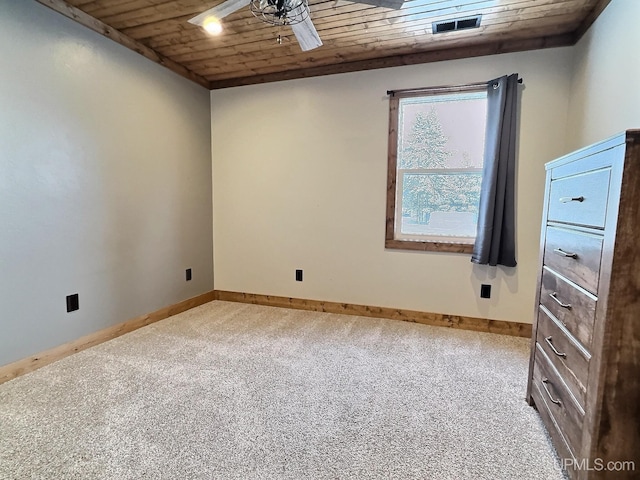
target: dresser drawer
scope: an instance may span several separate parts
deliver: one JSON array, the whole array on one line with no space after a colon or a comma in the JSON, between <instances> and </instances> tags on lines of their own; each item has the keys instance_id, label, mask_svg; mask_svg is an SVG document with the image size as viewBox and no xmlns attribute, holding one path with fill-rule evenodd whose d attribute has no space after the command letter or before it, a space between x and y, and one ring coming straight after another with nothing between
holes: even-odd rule
<instances>
[{"instance_id":1,"label":"dresser drawer","mask_svg":"<svg viewBox=\"0 0 640 480\"><path fill-rule=\"evenodd\" d=\"M536 408L549 435L556 450L559 459L565 459L568 468L570 466L568 460L576 460L574 453L570 448L560 428L553 417L542 396L543 394L536 385L533 385L531 389L531 397ZM574 478L571 474L569 478Z\"/></svg>"},{"instance_id":2,"label":"dresser drawer","mask_svg":"<svg viewBox=\"0 0 640 480\"><path fill-rule=\"evenodd\" d=\"M543 401L543 405L536 404L539 409L546 408L566 441L573 455L579 457L582 437L582 430L584 419L584 412L577 403L542 349L537 344L535 355L533 378L533 386L538 392L539 396Z\"/></svg>"},{"instance_id":3,"label":"dresser drawer","mask_svg":"<svg viewBox=\"0 0 640 480\"><path fill-rule=\"evenodd\" d=\"M546 267L544 267L540 295L540 304L544 306L590 353L591 349L596 306L596 300L594 296L585 291L580 290L570 283L557 275Z\"/></svg>"},{"instance_id":4,"label":"dresser drawer","mask_svg":"<svg viewBox=\"0 0 640 480\"><path fill-rule=\"evenodd\" d=\"M547 355L565 382L568 388L584 410L586 393L590 355L580 347L572 337L553 319L545 311L544 307L540 307L538 315L536 340L540 347Z\"/></svg>"},{"instance_id":5,"label":"dresser drawer","mask_svg":"<svg viewBox=\"0 0 640 480\"><path fill-rule=\"evenodd\" d=\"M551 181L549 197L548 217L549 221L603 228L605 227L606 209L609 189L610 169L604 169Z\"/></svg>"},{"instance_id":6,"label":"dresser drawer","mask_svg":"<svg viewBox=\"0 0 640 480\"><path fill-rule=\"evenodd\" d=\"M592 293L597 294L603 238L598 236L550 226L546 231L546 238L544 256L544 264Z\"/></svg>"}]
</instances>

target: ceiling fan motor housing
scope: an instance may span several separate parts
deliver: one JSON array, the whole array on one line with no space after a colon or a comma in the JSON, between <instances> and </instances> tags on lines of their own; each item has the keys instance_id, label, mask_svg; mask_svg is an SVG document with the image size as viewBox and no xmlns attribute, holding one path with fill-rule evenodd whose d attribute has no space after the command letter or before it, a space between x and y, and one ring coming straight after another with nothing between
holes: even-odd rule
<instances>
[{"instance_id":1,"label":"ceiling fan motor housing","mask_svg":"<svg viewBox=\"0 0 640 480\"><path fill-rule=\"evenodd\" d=\"M251 0L251 10L254 15L267 23L275 25L294 25L302 22L308 18L309 12L307 0Z\"/></svg>"}]
</instances>

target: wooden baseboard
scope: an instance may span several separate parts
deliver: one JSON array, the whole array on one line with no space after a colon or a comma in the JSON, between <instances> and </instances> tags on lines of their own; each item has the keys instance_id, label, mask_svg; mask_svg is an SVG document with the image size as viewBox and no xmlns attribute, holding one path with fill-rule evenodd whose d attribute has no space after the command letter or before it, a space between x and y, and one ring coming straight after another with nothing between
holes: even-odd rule
<instances>
[{"instance_id":1,"label":"wooden baseboard","mask_svg":"<svg viewBox=\"0 0 640 480\"><path fill-rule=\"evenodd\" d=\"M215 297L215 290L206 293L163 308L154 312L137 317L124 322L88 335L74 341L64 344L31 357L26 358L4 366L0 366L0 384L59 360L70 355L156 322L198 306L213 301Z\"/></svg>"},{"instance_id":2,"label":"wooden baseboard","mask_svg":"<svg viewBox=\"0 0 640 480\"><path fill-rule=\"evenodd\" d=\"M424 312L384 307L380 307L304 299L216 290L214 297L218 300L315 311L353 315L377 318L384 318L400 320L428 325L454 328L528 338L532 335L532 324L454 315Z\"/></svg>"},{"instance_id":3,"label":"wooden baseboard","mask_svg":"<svg viewBox=\"0 0 640 480\"><path fill-rule=\"evenodd\" d=\"M33 356L0 367L0 384L59 360L70 355L156 322L214 300L219 300L279 307L378 318L386 318L430 325L530 338L532 333L532 325L530 324L463 316L415 311L392 308L294 298L215 290L141 316L88 335Z\"/></svg>"}]
</instances>

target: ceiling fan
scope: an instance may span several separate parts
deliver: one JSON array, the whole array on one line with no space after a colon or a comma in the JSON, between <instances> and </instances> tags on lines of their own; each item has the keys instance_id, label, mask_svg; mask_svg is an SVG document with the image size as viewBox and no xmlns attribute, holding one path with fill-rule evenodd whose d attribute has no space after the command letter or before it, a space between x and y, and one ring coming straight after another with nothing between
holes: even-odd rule
<instances>
[{"instance_id":1,"label":"ceiling fan","mask_svg":"<svg viewBox=\"0 0 640 480\"><path fill-rule=\"evenodd\" d=\"M222 31L220 20L243 7L250 6L252 14L266 23L279 26L290 26L302 50L307 51L322 46L322 42L310 17L308 0L227 0L187 21L190 23L202 27L209 32L216 34ZM401 8L405 0L350 0L356 3L362 3L375 6L397 9Z\"/></svg>"}]
</instances>

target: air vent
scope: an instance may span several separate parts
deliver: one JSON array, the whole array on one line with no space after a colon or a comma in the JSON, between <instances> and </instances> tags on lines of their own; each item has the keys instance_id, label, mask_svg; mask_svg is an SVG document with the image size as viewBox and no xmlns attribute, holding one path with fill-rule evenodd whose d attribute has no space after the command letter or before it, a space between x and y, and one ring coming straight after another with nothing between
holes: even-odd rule
<instances>
[{"instance_id":1,"label":"air vent","mask_svg":"<svg viewBox=\"0 0 640 480\"><path fill-rule=\"evenodd\" d=\"M456 29L456 21L447 21L449 22L434 23L433 26L433 33L440 33L457 30Z\"/></svg>"},{"instance_id":2,"label":"air vent","mask_svg":"<svg viewBox=\"0 0 640 480\"><path fill-rule=\"evenodd\" d=\"M480 26L481 19L481 15L477 15L477 16L439 22L434 22L432 25L432 30L433 34L476 28Z\"/></svg>"}]
</instances>

